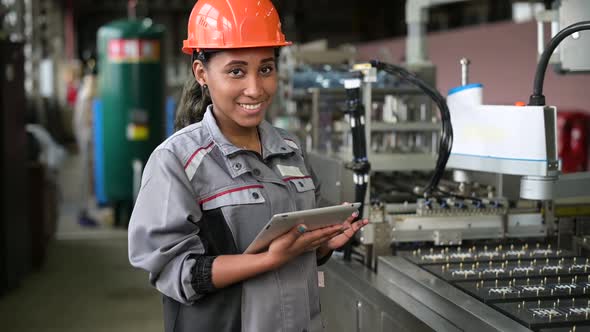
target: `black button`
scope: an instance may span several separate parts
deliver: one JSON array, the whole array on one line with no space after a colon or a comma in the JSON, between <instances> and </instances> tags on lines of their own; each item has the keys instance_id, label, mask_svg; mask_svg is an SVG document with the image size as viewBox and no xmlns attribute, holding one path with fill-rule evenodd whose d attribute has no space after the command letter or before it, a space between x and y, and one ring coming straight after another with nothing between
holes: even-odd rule
<instances>
[{"instance_id":1,"label":"black button","mask_svg":"<svg viewBox=\"0 0 590 332\"><path fill-rule=\"evenodd\" d=\"M255 169L254 168L253 173L255 176L259 176L261 175L261 171L259 169Z\"/></svg>"},{"instance_id":2,"label":"black button","mask_svg":"<svg viewBox=\"0 0 590 332\"><path fill-rule=\"evenodd\" d=\"M256 192L254 192L253 191L252 196L254 199L259 199L260 195Z\"/></svg>"},{"instance_id":3,"label":"black button","mask_svg":"<svg viewBox=\"0 0 590 332\"><path fill-rule=\"evenodd\" d=\"M298 182L298 183L300 187L304 187L304 186L303 182Z\"/></svg>"},{"instance_id":4,"label":"black button","mask_svg":"<svg viewBox=\"0 0 590 332\"><path fill-rule=\"evenodd\" d=\"M237 163L235 164L234 165L234 169L239 171L240 169L241 171L242 165L241 163Z\"/></svg>"},{"instance_id":5,"label":"black button","mask_svg":"<svg viewBox=\"0 0 590 332\"><path fill-rule=\"evenodd\" d=\"M280 148L282 151L286 151L287 150L286 147L282 147Z\"/></svg>"}]
</instances>

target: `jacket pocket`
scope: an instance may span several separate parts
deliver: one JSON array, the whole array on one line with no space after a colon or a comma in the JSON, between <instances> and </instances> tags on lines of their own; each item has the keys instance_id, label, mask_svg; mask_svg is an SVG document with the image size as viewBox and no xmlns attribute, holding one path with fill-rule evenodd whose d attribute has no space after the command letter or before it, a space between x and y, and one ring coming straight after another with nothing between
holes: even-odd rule
<instances>
[{"instance_id":1,"label":"jacket pocket","mask_svg":"<svg viewBox=\"0 0 590 332\"><path fill-rule=\"evenodd\" d=\"M288 181L293 188L294 186L296 193L296 200L297 210L302 210L311 209L316 207L316 198L315 191L316 187L311 177L303 177L297 178L288 179Z\"/></svg>"},{"instance_id":2,"label":"jacket pocket","mask_svg":"<svg viewBox=\"0 0 590 332\"><path fill-rule=\"evenodd\" d=\"M298 193L301 193L313 190L317 189L316 188L312 178L310 177L303 177L301 178L293 178L288 180L289 182L293 184L295 188Z\"/></svg>"},{"instance_id":3,"label":"jacket pocket","mask_svg":"<svg viewBox=\"0 0 590 332\"><path fill-rule=\"evenodd\" d=\"M205 215L220 215L225 223L229 228L235 244L238 253L243 252L249 245L258 233L270 219L270 208L268 204L268 197L265 197L265 190L263 185L259 183L247 184L223 188L209 194L202 198L199 202Z\"/></svg>"},{"instance_id":4,"label":"jacket pocket","mask_svg":"<svg viewBox=\"0 0 590 332\"><path fill-rule=\"evenodd\" d=\"M261 204L266 202L266 201L262 194L263 186L259 184L245 184L235 187L225 188L213 193L207 195L199 201L199 203L204 211L211 210L227 206L235 205L254 204Z\"/></svg>"}]
</instances>

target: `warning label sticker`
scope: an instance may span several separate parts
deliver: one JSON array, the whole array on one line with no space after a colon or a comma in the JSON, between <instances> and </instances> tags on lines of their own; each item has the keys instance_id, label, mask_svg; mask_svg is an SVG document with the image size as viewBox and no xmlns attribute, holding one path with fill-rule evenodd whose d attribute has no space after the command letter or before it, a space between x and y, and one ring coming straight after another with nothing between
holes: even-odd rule
<instances>
[{"instance_id":1,"label":"warning label sticker","mask_svg":"<svg viewBox=\"0 0 590 332\"><path fill-rule=\"evenodd\" d=\"M130 63L151 62L158 62L160 59L160 42L157 40L131 39L114 39L109 41L108 46L108 60L114 62Z\"/></svg>"}]
</instances>

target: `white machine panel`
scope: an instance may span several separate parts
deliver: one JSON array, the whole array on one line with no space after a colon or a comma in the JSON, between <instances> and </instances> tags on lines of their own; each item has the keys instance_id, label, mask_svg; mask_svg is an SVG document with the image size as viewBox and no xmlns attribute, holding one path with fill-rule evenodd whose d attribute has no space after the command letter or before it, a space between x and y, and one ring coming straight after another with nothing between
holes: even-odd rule
<instances>
[{"instance_id":1,"label":"white machine panel","mask_svg":"<svg viewBox=\"0 0 590 332\"><path fill-rule=\"evenodd\" d=\"M556 111L554 107L534 106L519 106L485 105L470 102L464 98L463 92L449 95L447 102L450 109L454 135L452 153L447 165L451 168L519 175L547 176L551 170L557 170L556 158L555 153L556 149L554 137L556 130Z\"/></svg>"},{"instance_id":2,"label":"white machine panel","mask_svg":"<svg viewBox=\"0 0 590 332\"><path fill-rule=\"evenodd\" d=\"M543 107L539 106L527 107L480 105L470 109L460 108L455 108L450 105L451 117L453 127L454 139L452 153L456 154L488 158L536 161L547 162L547 155L545 137L545 124Z\"/></svg>"}]
</instances>

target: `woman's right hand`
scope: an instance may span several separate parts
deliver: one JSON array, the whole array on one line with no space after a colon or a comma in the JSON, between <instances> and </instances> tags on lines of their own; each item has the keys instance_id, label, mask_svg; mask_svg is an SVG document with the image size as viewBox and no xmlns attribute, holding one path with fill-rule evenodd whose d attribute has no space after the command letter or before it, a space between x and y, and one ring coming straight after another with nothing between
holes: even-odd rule
<instances>
[{"instance_id":1,"label":"woman's right hand","mask_svg":"<svg viewBox=\"0 0 590 332\"><path fill-rule=\"evenodd\" d=\"M285 234L272 241L266 254L267 254L274 268L276 268L307 251L315 250L319 245L342 232L342 225L339 224L318 229L312 231L308 231L305 225L302 224L295 227Z\"/></svg>"}]
</instances>

